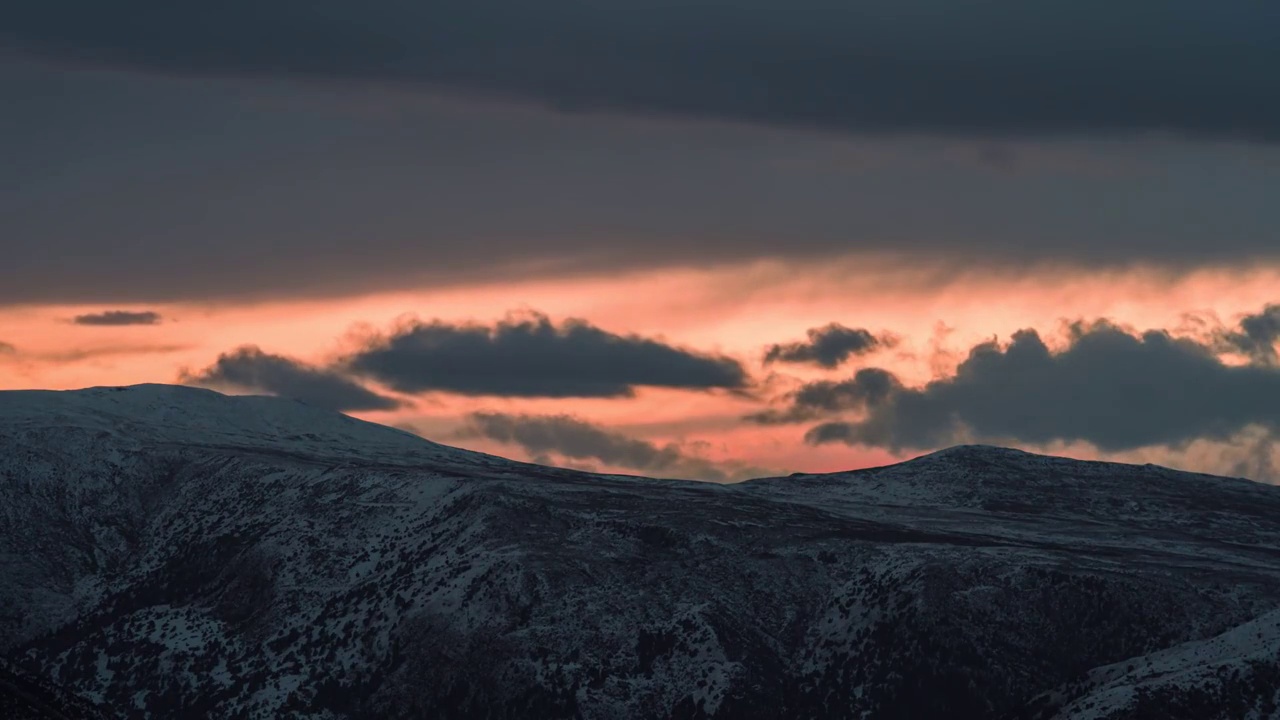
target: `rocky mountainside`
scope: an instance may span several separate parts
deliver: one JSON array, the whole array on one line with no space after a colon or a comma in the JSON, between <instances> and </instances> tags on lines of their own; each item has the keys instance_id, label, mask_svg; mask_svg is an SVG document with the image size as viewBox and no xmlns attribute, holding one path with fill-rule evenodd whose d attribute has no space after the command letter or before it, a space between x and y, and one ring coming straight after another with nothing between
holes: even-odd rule
<instances>
[{"instance_id":1,"label":"rocky mountainside","mask_svg":"<svg viewBox=\"0 0 1280 720\"><path fill-rule=\"evenodd\" d=\"M0 717L10 720L107 720L112 714L69 691L53 686L45 680L4 662L0 662Z\"/></svg>"},{"instance_id":2,"label":"rocky mountainside","mask_svg":"<svg viewBox=\"0 0 1280 720\"><path fill-rule=\"evenodd\" d=\"M1280 488L1159 468L1065 460L988 447L958 447L884 469L756 480L732 486L587 474L523 464L437 445L400 431L288 402L164 386L0 393L0 656L47 691L114 718L1009 718L1280 718ZM39 717L76 717L56 708Z\"/></svg>"}]
</instances>

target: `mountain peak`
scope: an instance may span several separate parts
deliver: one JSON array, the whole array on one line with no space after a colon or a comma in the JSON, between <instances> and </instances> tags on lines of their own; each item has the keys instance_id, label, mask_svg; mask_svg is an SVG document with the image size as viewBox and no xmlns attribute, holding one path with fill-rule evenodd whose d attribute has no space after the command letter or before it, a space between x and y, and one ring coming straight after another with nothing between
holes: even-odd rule
<instances>
[{"instance_id":1,"label":"mountain peak","mask_svg":"<svg viewBox=\"0 0 1280 720\"><path fill-rule=\"evenodd\" d=\"M37 431L42 428L89 437L112 436L138 443L160 443L257 448L300 455L355 461L386 462L401 464L479 454L438 444L408 432L284 398L259 395L228 395L207 389L168 384L143 384L126 386L104 386L62 391L32 390L0 391L0 422Z\"/></svg>"},{"instance_id":2,"label":"mountain peak","mask_svg":"<svg viewBox=\"0 0 1280 720\"><path fill-rule=\"evenodd\" d=\"M931 458L943 459L948 458L1000 459L1024 459L1034 457L1056 457L1026 451L1015 448L984 444L959 444L945 448L914 458L916 460Z\"/></svg>"}]
</instances>

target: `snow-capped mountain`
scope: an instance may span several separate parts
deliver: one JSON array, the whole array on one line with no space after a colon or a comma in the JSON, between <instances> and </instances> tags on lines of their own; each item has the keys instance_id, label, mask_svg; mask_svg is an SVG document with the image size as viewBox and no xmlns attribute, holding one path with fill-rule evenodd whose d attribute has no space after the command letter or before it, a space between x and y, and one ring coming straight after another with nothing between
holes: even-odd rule
<instances>
[{"instance_id":1,"label":"snow-capped mountain","mask_svg":"<svg viewBox=\"0 0 1280 720\"><path fill-rule=\"evenodd\" d=\"M732 486L588 474L524 464L438 445L403 432L282 400L165 386L79 390L75 392L0 392L0 653L16 670L0 669L0 689L37 684L46 695L114 718L1148 718L1271 718L1280 714L1280 488L1159 468L1066 460L989 447L963 446L879 470L756 480Z\"/></svg>"}]
</instances>

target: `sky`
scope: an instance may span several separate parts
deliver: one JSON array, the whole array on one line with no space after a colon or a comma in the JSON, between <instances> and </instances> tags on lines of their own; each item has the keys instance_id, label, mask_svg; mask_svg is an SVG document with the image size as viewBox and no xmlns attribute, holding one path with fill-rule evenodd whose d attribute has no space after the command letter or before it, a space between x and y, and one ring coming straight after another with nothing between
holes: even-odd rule
<instances>
[{"instance_id":1,"label":"sky","mask_svg":"<svg viewBox=\"0 0 1280 720\"><path fill-rule=\"evenodd\" d=\"M954 444L977 442L1080 457L1145 462L1280 483L1280 101L1270 74L1280 63L1280 5L1248 0L1025 3L1000 0L967 6L933 0L768 3L473 0L464 4L394 0L205 4L55 0L5 10L0 43L0 390L169 382L292 398L488 453L576 468L717 481L880 465Z\"/></svg>"}]
</instances>

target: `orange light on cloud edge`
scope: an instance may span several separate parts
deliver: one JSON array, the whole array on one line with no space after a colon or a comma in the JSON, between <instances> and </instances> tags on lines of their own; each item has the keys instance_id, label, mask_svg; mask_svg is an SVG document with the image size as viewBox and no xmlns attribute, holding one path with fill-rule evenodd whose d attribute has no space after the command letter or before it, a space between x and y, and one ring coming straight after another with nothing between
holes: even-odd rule
<instances>
[{"instance_id":1,"label":"orange light on cloud edge","mask_svg":"<svg viewBox=\"0 0 1280 720\"><path fill-rule=\"evenodd\" d=\"M556 319L581 318L612 332L657 337L678 346L735 357L760 378L772 370L795 379L847 376L848 368L830 373L791 365L762 369L760 359L768 344L802 339L806 329L834 322L902 336L902 346L863 359L918 384L951 367L972 344L1030 327L1053 339L1065 320L1106 318L1141 329L1185 327L1188 312L1228 321L1278 299L1280 268L1208 269L1176 275L1150 270L1092 272L1039 268L1020 275L974 270L909 269L891 263L852 259L806 264L765 261L744 265L417 290L328 299L212 305L178 304L106 308L158 311L165 321L155 326L85 327L68 322L76 315L105 309L99 306L47 306L0 309L0 339L17 350L0 356L0 389L77 387L175 381L181 368L204 368L221 353L246 344L311 362L325 362L350 349L356 336L385 330L404 317L490 323L512 311L535 310ZM401 411L357 414L373 421L444 429L478 409L530 414L567 414L658 444L699 442L697 453L711 461L734 462L786 472L818 472L881 464L896 459L884 450L805 445L802 426L760 427L739 420L758 405L726 394L641 390L634 398L577 400L431 397ZM521 451L464 440L462 444L519 457Z\"/></svg>"}]
</instances>

